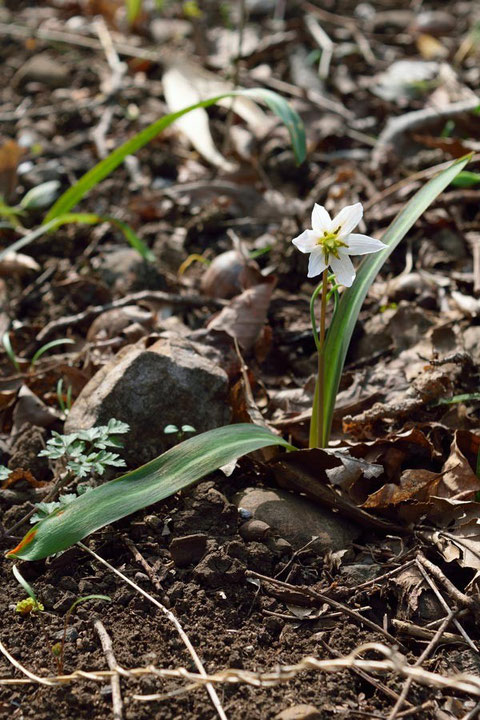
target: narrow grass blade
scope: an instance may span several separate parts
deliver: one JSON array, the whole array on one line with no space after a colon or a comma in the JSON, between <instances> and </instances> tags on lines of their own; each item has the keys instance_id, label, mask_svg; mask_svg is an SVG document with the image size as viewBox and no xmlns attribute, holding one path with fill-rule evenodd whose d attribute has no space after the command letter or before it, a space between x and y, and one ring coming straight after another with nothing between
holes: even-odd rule
<instances>
[{"instance_id":1,"label":"narrow grass blade","mask_svg":"<svg viewBox=\"0 0 480 720\"><path fill-rule=\"evenodd\" d=\"M70 338L61 338L47 343L38 349L31 359L30 363L32 368L38 360L49 350L55 347L65 344L73 344L76 342Z\"/></svg>"},{"instance_id":2,"label":"narrow grass blade","mask_svg":"<svg viewBox=\"0 0 480 720\"><path fill-rule=\"evenodd\" d=\"M383 264L418 219L436 198L466 166L470 159L471 154L454 162L420 189L394 220L381 239L388 247L378 253L366 256L359 267L355 282L343 294L328 332L325 348L324 434L323 441L325 447L328 442L336 397L345 360L355 325L364 300L370 287Z\"/></svg>"},{"instance_id":3,"label":"narrow grass blade","mask_svg":"<svg viewBox=\"0 0 480 720\"><path fill-rule=\"evenodd\" d=\"M287 442L264 428L249 424L237 424L214 429L186 440L144 466L100 486L82 495L66 506L54 512L29 531L17 547L8 553L8 557L24 560L35 560L43 558L65 549L102 527L163 499L190 485L204 476L243 455L270 445L277 445L292 448Z\"/></svg>"},{"instance_id":4,"label":"narrow grass blade","mask_svg":"<svg viewBox=\"0 0 480 720\"><path fill-rule=\"evenodd\" d=\"M201 107L206 108L225 98L240 96L247 96L258 101L263 101L285 124L289 132L296 159L299 164L306 158L305 129L299 116L281 96L274 92L266 89L258 88L246 90L238 90L223 94L198 103L177 112L171 113L154 122L115 150L84 175L58 199L48 213L44 221L48 223L55 218L69 212L88 192L109 175L122 163L127 156L136 153L176 120L191 111Z\"/></svg>"},{"instance_id":5,"label":"narrow grass blade","mask_svg":"<svg viewBox=\"0 0 480 720\"><path fill-rule=\"evenodd\" d=\"M138 251L143 258L148 261L153 261L155 258L151 251L136 234L131 227L122 221L109 216L102 216L92 213L67 213L56 217L27 234L2 251L0 251L0 260L7 254L13 252L17 252L22 248L30 244L39 237L65 224L77 223L82 224L93 225L105 222L109 222L118 228L124 235L131 246Z\"/></svg>"}]
</instances>

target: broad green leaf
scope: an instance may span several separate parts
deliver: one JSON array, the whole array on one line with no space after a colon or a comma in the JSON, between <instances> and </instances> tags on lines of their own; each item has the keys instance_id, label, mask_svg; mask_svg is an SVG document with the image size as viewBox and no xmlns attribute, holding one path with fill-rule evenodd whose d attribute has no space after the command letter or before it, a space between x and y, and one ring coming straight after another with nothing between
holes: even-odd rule
<instances>
[{"instance_id":1,"label":"broad green leaf","mask_svg":"<svg viewBox=\"0 0 480 720\"><path fill-rule=\"evenodd\" d=\"M344 292L340 301L328 332L325 348L324 434L323 443L325 447L329 437L336 397L345 360L355 325L365 298L370 287L382 266L393 251L423 213L436 198L466 166L470 159L470 155L456 161L421 188L394 220L381 239L388 247L378 253L366 256L360 265L353 285Z\"/></svg>"},{"instance_id":2,"label":"broad green leaf","mask_svg":"<svg viewBox=\"0 0 480 720\"><path fill-rule=\"evenodd\" d=\"M153 254L150 250L135 233L132 228L122 221L109 216L102 216L92 213L68 213L55 217L21 238L5 249L0 252L0 260L8 253L17 252L22 248L31 243L39 237L47 233L56 229L62 225L74 223L93 225L105 222L109 222L122 231L125 237L132 247L138 251L145 260L152 261L155 259Z\"/></svg>"},{"instance_id":3,"label":"broad green leaf","mask_svg":"<svg viewBox=\"0 0 480 720\"><path fill-rule=\"evenodd\" d=\"M85 174L57 200L46 216L44 222L48 223L55 218L69 212L88 192L109 175L122 163L127 156L136 153L176 120L189 112L198 108L206 108L225 98L240 96L246 96L258 101L264 102L285 124L289 133L296 159L299 164L306 158L305 132L303 124L299 116L281 96L270 90L259 88L233 91L205 100L176 112L167 115L154 122L115 150Z\"/></svg>"},{"instance_id":4,"label":"broad green leaf","mask_svg":"<svg viewBox=\"0 0 480 720\"><path fill-rule=\"evenodd\" d=\"M25 560L37 560L64 550L100 528L161 500L187 487L204 476L243 455L270 445L279 445L292 448L287 442L264 428L249 424L237 424L214 429L186 440L147 464L114 480L104 484L79 497L67 506L56 511L30 530L17 547L8 553L7 557Z\"/></svg>"}]
</instances>

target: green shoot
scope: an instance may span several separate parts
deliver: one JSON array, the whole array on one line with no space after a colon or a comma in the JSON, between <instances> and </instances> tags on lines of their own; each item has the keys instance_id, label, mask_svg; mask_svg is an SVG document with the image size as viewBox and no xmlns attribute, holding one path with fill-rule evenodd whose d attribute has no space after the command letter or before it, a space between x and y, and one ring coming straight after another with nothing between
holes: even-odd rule
<instances>
[{"instance_id":1,"label":"green shoot","mask_svg":"<svg viewBox=\"0 0 480 720\"><path fill-rule=\"evenodd\" d=\"M29 597L28 598L17 603L15 611L21 615L25 615L36 612L42 612L44 609L43 603L39 602L31 585L25 580L16 566L14 565L12 568L13 573L18 582L27 593Z\"/></svg>"},{"instance_id":2,"label":"green shoot","mask_svg":"<svg viewBox=\"0 0 480 720\"><path fill-rule=\"evenodd\" d=\"M21 372L21 369L19 363L12 347L9 333L5 332L2 337L2 343L6 353L11 362L17 371L17 372Z\"/></svg>"},{"instance_id":3,"label":"green shoot","mask_svg":"<svg viewBox=\"0 0 480 720\"><path fill-rule=\"evenodd\" d=\"M72 404L72 387L70 384L68 387L64 398L64 393L63 388L64 382L63 378L60 378L57 383L56 391L57 393L57 399L61 410L64 416L66 416L69 414Z\"/></svg>"},{"instance_id":4,"label":"green shoot","mask_svg":"<svg viewBox=\"0 0 480 720\"><path fill-rule=\"evenodd\" d=\"M73 344L76 342L72 339L66 338L62 338L48 342L36 351L31 360L30 363L31 368L33 368L36 362L49 350L60 345L65 344Z\"/></svg>"},{"instance_id":5,"label":"green shoot","mask_svg":"<svg viewBox=\"0 0 480 720\"><path fill-rule=\"evenodd\" d=\"M78 604L88 601L95 600L111 601L110 597L105 595L91 594L93 595L84 596L75 600L67 611L64 618L64 625L62 638L61 642L52 646L52 653L56 656L57 660L59 674L63 674L64 664L64 655L68 623L71 616Z\"/></svg>"}]
</instances>

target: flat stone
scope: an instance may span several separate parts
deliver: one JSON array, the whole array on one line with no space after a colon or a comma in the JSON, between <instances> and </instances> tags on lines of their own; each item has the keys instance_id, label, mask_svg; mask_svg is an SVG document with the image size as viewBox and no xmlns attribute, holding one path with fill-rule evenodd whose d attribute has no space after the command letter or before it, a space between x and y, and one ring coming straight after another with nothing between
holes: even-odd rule
<instances>
[{"instance_id":1,"label":"flat stone","mask_svg":"<svg viewBox=\"0 0 480 720\"><path fill-rule=\"evenodd\" d=\"M52 88L67 87L71 84L71 68L60 59L51 57L48 53L40 53L28 59L16 75L15 81L19 84L24 84L28 82L39 82Z\"/></svg>"},{"instance_id":2,"label":"flat stone","mask_svg":"<svg viewBox=\"0 0 480 720\"><path fill-rule=\"evenodd\" d=\"M130 424L130 431L125 437L125 446L121 453L131 467L138 466L158 456L170 446L172 437L163 433L166 424L174 424L180 427L184 424L191 424L199 433L226 424L230 421L230 408L228 402L228 379L225 372L198 352L198 346L178 338L160 339L148 349L135 346L129 346L120 351L115 358L96 373L83 389L71 408L65 427L66 433L106 424L111 417Z\"/></svg>"},{"instance_id":3,"label":"flat stone","mask_svg":"<svg viewBox=\"0 0 480 720\"><path fill-rule=\"evenodd\" d=\"M172 559L177 567L186 567L189 565L198 563L204 555L207 549L208 536L204 534L194 534L173 539L170 544L169 549Z\"/></svg>"},{"instance_id":4,"label":"flat stone","mask_svg":"<svg viewBox=\"0 0 480 720\"><path fill-rule=\"evenodd\" d=\"M320 720L321 714L317 708L311 705L303 704L299 704L285 710L276 715L274 720Z\"/></svg>"},{"instance_id":5,"label":"flat stone","mask_svg":"<svg viewBox=\"0 0 480 720\"><path fill-rule=\"evenodd\" d=\"M268 524L276 534L290 543L295 550L299 549L317 537L311 549L322 553L344 549L359 535L360 531L352 522L330 511L315 504L303 497L295 495L285 490L266 488L248 488L234 496L233 500L236 505L250 511L255 520L260 520Z\"/></svg>"}]
</instances>

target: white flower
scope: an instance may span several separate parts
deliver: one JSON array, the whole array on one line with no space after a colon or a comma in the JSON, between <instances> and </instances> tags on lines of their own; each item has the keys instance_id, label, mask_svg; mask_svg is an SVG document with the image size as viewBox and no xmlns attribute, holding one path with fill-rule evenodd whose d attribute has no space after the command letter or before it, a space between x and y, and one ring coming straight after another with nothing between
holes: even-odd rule
<instances>
[{"instance_id":1,"label":"white flower","mask_svg":"<svg viewBox=\"0 0 480 720\"><path fill-rule=\"evenodd\" d=\"M320 274L329 266L335 275L338 283L350 288L355 278L355 271L349 255L362 255L376 252L386 247L381 241L362 234L351 233L362 219L363 208L360 202L353 205L344 207L333 220L323 206L315 204L312 213L312 230L306 230L291 242L303 253L310 253L308 272L308 277L314 277Z\"/></svg>"}]
</instances>

